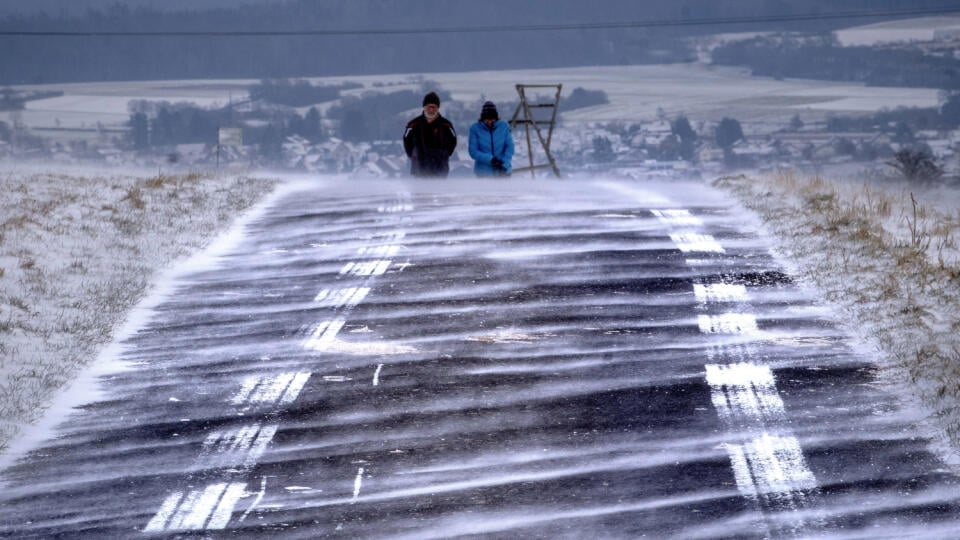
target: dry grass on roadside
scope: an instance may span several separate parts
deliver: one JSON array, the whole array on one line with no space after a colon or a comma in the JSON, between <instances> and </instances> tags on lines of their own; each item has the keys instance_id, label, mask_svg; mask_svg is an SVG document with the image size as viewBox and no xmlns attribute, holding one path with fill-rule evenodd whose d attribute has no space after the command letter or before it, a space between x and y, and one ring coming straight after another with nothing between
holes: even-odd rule
<instances>
[{"instance_id":1,"label":"dry grass on roadside","mask_svg":"<svg viewBox=\"0 0 960 540\"><path fill-rule=\"evenodd\" d=\"M847 318L852 330L876 344L883 354L883 368L889 379L907 384L909 391L932 414L934 427L942 429L955 449L960 447L960 255L957 239L960 228L960 213L946 206L939 209L899 185L837 182L818 177L805 178L786 172L768 176L719 178L714 184L734 192L745 206L757 212L808 281L851 316Z\"/></svg>"},{"instance_id":2,"label":"dry grass on roadside","mask_svg":"<svg viewBox=\"0 0 960 540\"><path fill-rule=\"evenodd\" d=\"M99 348L112 339L113 332L133 306L145 295L154 272L200 248L274 187L274 180L199 175L142 177L120 176L78 176L0 172L0 216L10 216L0 221L0 449L25 425L39 418L53 394L95 358Z\"/></svg>"}]
</instances>

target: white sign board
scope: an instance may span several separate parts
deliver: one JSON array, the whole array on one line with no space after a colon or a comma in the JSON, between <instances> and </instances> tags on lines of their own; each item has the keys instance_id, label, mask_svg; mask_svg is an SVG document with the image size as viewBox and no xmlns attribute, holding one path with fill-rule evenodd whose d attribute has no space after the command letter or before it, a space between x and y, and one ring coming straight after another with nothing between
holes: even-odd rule
<instances>
[{"instance_id":1,"label":"white sign board","mask_svg":"<svg viewBox=\"0 0 960 540\"><path fill-rule=\"evenodd\" d=\"M218 137L218 144L221 146L242 146L242 128L219 128Z\"/></svg>"}]
</instances>

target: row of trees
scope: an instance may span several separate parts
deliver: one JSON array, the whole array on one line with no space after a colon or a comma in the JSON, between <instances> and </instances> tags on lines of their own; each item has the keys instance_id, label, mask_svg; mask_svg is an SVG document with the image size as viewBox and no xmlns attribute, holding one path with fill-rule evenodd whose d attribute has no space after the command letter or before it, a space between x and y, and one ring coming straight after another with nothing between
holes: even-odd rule
<instances>
[{"instance_id":1,"label":"row of trees","mask_svg":"<svg viewBox=\"0 0 960 540\"><path fill-rule=\"evenodd\" d=\"M827 130L833 132L863 132L870 131L892 133L896 142L911 142L914 131L927 130L952 130L960 128L960 92L944 93L942 104L938 107L914 108L902 108L880 111L871 115L847 116L833 116L827 119Z\"/></svg>"},{"instance_id":2,"label":"row of trees","mask_svg":"<svg viewBox=\"0 0 960 540\"><path fill-rule=\"evenodd\" d=\"M832 36L818 36L802 38L786 36L756 38L728 43L715 49L712 54L713 63L723 65L737 65L749 67L754 75L781 78L788 77L860 82L875 86L929 87L950 90L960 90L960 60L950 55L937 56L926 54L918 48L882 48L859 46L841 47Z\"/></svg>"},{"instance_id":3,"label":"row of trees","mask_svg":"<svg viewBox=\"0 0 960 540\"><path fill-rule=\"evenodd\" d=\"M646 148L648 152L657 159L663 161L670 161L681 160L693 162L697 161L696 151L703 141L693 127L687 117L682 115L671 121L671 134L661 140L656 148ZM725 160L729 163L734 160L733 149L734 145L745 138L740 122L733 118L725 117L714 127L712 138L715 144L725 152ZM593 155L593 160L599 162L610 162L616 158L612 144L607 137L599 136L592 139ZM629 128L614 129L615 132L620 131L621 138L631 139L636 133L640 126L634 125Z\"/></svg>"},{"instance_id":4,"label":"row of trees","mask_svg":"<svg viewBox=\"0 0 960 540\"><path fill-rule=\"evenodd\" d=\"M259 109L251 113L239 113L231 107L204 109L187 103L141 102L130 103L129 140L131 148L142 151L155 147L166 147L178 144L205 143L210 144L217 140L219 128L239 125L243 125L243 139L245 144L256 144L269 149L271 153L279 154L280 145L287 136L299 135L317 143L325 138L321 113L313 106L302 116L291 110Z\"/></svg>"},{"instance_id":5,"label":"row of trees","mask_svg":"<svg viewBox=\"0 0 960 540\"><path fill-rule=\"evenodd\" d=\"M359 84L347 82L339 85L314 85L307 80L275 79L265 79L249 88L250 100L266 102L293 107L302 107L340 99L341 91L344 90L363 87Z\"/></svg>"},{"instance_id":6,"label":"row of trees","mask_svg":"<svg viewBox=\"0 0 960 540\"><path fill-rule=\"evenodd\" d=\"M255 104L252 112L240 112L233 106L211 109L203 109L187 103L136 101L130 103L130 144L137 150L180 144L215 142L219 127L244 125L243 138L249 144L266 144L275 149L290 135L299 135L313 142L320 142L330 135L324 129L324 118L315 106L301 115L291 108L294 104L301 106L313 104L312 98L328 102L333 95L340 101L327 109L326 119L336 127L335 135L350 142L398 139L406 122L419 111L423 93L429 89L438 89L440 84L430 81L421 81L419 90L401 90L390 92L368 92L357 95L340 95L341 90L361 86L351 83L335 86L317 86L305 81L269 80L251 87L250 96ZM465 103L454 101L448 93L440 89L443 114L457 126L466 127L477 119L481 103ZM606 93L578 88L561 101L561 110L596 105L607 101ZM498 104L504 119L517 107L517 102L502 102Z\"/></svg>"}]
</instances>

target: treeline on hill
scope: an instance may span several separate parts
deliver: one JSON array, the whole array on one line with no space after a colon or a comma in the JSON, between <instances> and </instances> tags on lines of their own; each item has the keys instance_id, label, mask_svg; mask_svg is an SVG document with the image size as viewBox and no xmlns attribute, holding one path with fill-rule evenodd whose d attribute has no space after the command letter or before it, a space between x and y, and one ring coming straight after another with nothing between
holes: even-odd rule
<instances>
[{"instance_id":1,"label":"treeline on hill","mask_svg":"<svg viewBox=\"0 0 960 540\"><path fill-rule=\"evenodd\" d=\"M901 108L890 110L883 110L868 116L835 116L828 119L826 129L831 132L884 132L906 137L912 140L913 132L923 130L935 130L940 131L960 129L960 92L947 94L944 101L939 108Z\"/></svg>"},{"instance_id":2,"label":"treeline on hill","mask_svg":"<svg viewBox=\"0 0 960 540\"><path fill-rule=\"evenodd\" d=\"M304 80L263 80L249 88L250 102L212 109L201 108L189 103L176 103L139 100L129 102L129 143L136 151L195 143L214 144L220 127L241 127L244 144L259 146L262 154L276 158L286 137L298 135L315 144L334 136L350 142L368 142L380 140L400 140L403 127L409 119L418 114L424 93L430 90L437 90L442 102L442 113L461 131L478 119L481 103L465 103L456 101L434 81L420 80L418 90L368 91L353 95L341 95L342 90L362 88L360 84L347 82L339 85L316 85ZM578 87L561 100L561 111L608 103L606 92ZM502 118L507 121L518 105L518 100L497 103ZM301 114L295 108L334 100L340 101L328 108L324 116L313 106Z\"/></svg>"},{"instance_id":3,"label":"treeline on hill","mask_svg":"<svg viewBox=\"0 0 960 540\"><path fill-rule=\"evenodd\" d=\"M0 111L14 111L24 109L27 102L31 100L43 99L62 96L63 91L28 91L16 90L11 87L0 88Z\"/></svg>"},{"instance_id":4,"label":"treeline on hill","mask_svg":"<svg viewBox=\"0 0 960 540\"><path fill-rule=\"evenodd\" d=\"M356 83L345 83L338 85L314 85L304 80L274 79L262 81L258 84L251 87L249 94L251 100L262 101L293 107L302 107L339 99L341 90L346 90L363 87Z\"/></svg>"},{"instance_id":5,"label":"treeline on hill","mask_svg":"<svg viewBox=\"0 0 960 540\"><path fill-rule=\"evenodd\" d=\"M0 19L0 30L13 33L0 38L0 85L109 80L141 80L198 78L283 78L327 75L449 71L677 62L694 59L687 37L708 33L756 30L758 25L744 22L720 25L688 24L655 24L618 28L591 28L592 24L605 22L730 20L807 13L942 6L946 0L740 0L734 3L709 0L605 0L603 9L582 0L556 0L548 3L505 0L470 2L387 0L292 0L286 3L203 10L164 12L141 8L131 9L119 3L110 9L77 16L17 16ZM851 19L768 21L763 30L825 31L859 22ZM572 24L573 29L481 32L431 32L431 27L499 27ZM125 35L94 35L99 32L121 32ZM148 35L173 31L182 35ZM74 35L50 35L67 30ZM236 32L256 32L260 35L240 35Z\"/></svg>"},{"instance_id":6,"label":"treeline on hill","mask_svg":"<svg viewBox=\"0 0 960 540\"><path fill-rule=\"evenodd\" d=\"M751 69L753 75L780 78L804 78L826 80L860 82L874 86L928 87L950 90L960 90L960 60L951 56L934 56L917 49L854 46L840 47L832 36L809 38L766 36L726 44L713 50L712 59L714 64L746 66Z\"/></svg>"}]
</instances>

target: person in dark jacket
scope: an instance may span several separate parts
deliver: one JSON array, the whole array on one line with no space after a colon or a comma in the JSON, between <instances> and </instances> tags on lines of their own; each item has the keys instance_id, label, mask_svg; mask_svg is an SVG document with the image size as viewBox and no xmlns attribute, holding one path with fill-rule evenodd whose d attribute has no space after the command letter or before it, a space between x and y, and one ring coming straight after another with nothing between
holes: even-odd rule
<instances>
[{"instance_id":1,"label":"person in dark jacket","mask_svg":"<svg viewBox=\"0 0 960 540\"><path fill-rule=\"evenodd\" d=\"M502 176L510 176L512 169L512 159L514 152L514 146L512 134L508 124L500 119L494 103L488 101L483 104L479 120L471 126L469 133L469 154L475 160L474 173L479 177Z\"/></svg>"},{"instance_id":2,"label":"person in dark jacket","mask_svg":"<svg viewBox=\"0 0 960 540\"><path fill-rule=\"evenodd\" d=\"M411 161L411 175L418 177L446 177L449 172L449 158L454 152L457 142L457 135L451 122L441 116L439 112L440 104L439 96L433 92L429 92L423 99L423 113L409 122L406 127L403 138L404 148Z\"/></svg>"}]
</instances>

